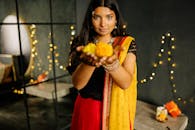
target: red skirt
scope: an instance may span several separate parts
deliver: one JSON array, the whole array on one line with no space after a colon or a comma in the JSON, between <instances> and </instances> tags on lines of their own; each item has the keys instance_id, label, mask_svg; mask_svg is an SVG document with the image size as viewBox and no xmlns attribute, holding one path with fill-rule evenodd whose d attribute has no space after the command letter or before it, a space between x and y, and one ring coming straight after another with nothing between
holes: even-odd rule
<instances>
[{"instance_id":1,"label":"red skirt","mask_svg":"<svg viewBox=\"0 0 195 130\"><path fill-rule=\"evenodd\" d=\"M72 119L71 126L71 130L101 130L102 112L102 103L101 101L95 100L91 98L83 98L79 95L78 95L74 105L74 109Z\"/></svg>"}]
</instances>

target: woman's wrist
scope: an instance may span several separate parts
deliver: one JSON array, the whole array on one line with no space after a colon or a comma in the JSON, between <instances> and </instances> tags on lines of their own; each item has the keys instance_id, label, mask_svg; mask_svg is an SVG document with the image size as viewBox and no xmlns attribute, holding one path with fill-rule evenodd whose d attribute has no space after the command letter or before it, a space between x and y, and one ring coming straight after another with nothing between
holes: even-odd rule
<instances>
[{"instance_id":1,"label":"woman's wrist","mask_svg":"<svg viewBox=\"0 0 195 130\"><path fill-rule=\"evenodd\" d=\"M84 66L88 67L89 68L96 68L96 66L82 62L81 65Z\"/></svg>"},{"instance_id":2,"label":"woman's wrist","mask_svg":"<svg viewBox=\"0 0 195 130\"><path fill-rule=\"evenodd\" d=\"M93 64L93 63L86 60L81 59L83 60L80 61L84 64L91 66L95 66L95 64Z\"/></svg>"},{"instance_id":3,"label":"woman's wrist","mask_svg":"<svg viewBox=\"0 0 195 130\"><path fill-rule=\"evenodd\" d=\"M118 59L116 60L112 63L111 64L103 65L103 66L106 72L107 71L108 72L116 70L120 65L120 63Z\"/></svg>"}]
</instances>

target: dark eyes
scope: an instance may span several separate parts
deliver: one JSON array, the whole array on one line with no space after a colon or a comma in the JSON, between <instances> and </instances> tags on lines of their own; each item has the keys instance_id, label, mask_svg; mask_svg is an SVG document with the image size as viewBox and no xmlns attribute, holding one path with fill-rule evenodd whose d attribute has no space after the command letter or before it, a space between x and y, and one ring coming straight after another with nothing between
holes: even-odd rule
<instances>
[{"instance_id":1,"label":"dark eyes","mask_svg":"<svg viewBox=\"0 0 195 130\"><path fill-rule=\"evenodd\" d=\"M110 20L114 17L111 15L107 15L107 19Z\"/></svg>"},{"instance_id":2,"label":"dark eyes","mask_svg":"<svg viewBox=\"0 0 195 130\"><path fill-rule=\"evenodd\" d=\"M92 16L94 20L101 19L103 17L96 15L94 15ZM111 15L107 15L106 18L108 20L112 20L113 16Z\"/></svg>"},{"instance_id":3,"label":"dark eyes","mask_svg":"<svg viewBox=\"0 0 195 130\"><path fill-rule=\"evenodd\" d=\"M93 15L93 19L97 20L97 19L101 17L97 15Z\"/></svg>"}]
</instances>

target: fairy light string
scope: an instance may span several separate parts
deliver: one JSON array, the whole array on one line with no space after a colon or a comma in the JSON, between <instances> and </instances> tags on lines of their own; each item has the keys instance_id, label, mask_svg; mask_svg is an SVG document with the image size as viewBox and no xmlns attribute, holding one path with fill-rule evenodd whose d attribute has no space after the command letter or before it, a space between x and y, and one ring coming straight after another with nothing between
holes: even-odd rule
<instances>
[{"instance_id":1,"label":"fairy light string","mask_svg":"<svg viewBox=\"0 0 195 130\"><path fill-rule=\"evenodd\" d=\"M47 75L48 71L47 68L44 67L43 69L42 65L43 65L42 61L43 61L41 57L40 56L38 51L39 51L37 46L39 45L39 41L38 41L36 36L37 28L35 24L32 24L30 27L30 36L32 43L31 54L33 62L33 64L31 66L30 77L36 77L35 69L39 69L37 70L41 73L46 73ZM30 82L34 82L34 80L35 79L31 78Z\"/></svg>"},{"instance_id":2,"label":"fairy light string","mask_svg":"<svg viewBox=\"0 0 195 130\"><path fill-rule=\"evenodd\" d=\"M38 41L36 36L37 34L37 28L35 24L31 24L33 25L29 26L30 38L32 43L31 48L31 57L33 62L32 62L30 70L30 74L31 80L30 78L29 84L37 82L36 81L36 79L37 75L44 73L48 75L52 72L52 67L53 63L52 58L52 53L54 50L55 60L55 64L60 70L65 71L67 70L65 66L65 63L60 63L59 56L60 58L60 54L58 48L58 47L55 43L55 47L51 42L51 33L48 34L48 44L49 48L47 56L48 63L48 67L42 67L43 65L43 60L40 56L39 53L38 44L39 46L39 41ZM70 39L69 44L71 45L76 33L75 25L70 25ZM14 88L13 93L20 94L24 94L24 90L22 89L15 89ZM40 73L38 74L37 74L37 70Z\"/></svg>"},{"instance_id":3,"label":"fairy light string","mask_svg":"<svg viewBox=\"0 0 195 130\"><path fill-rule=\"evenodd\" d=\"M37 68L38 68L38 69L40 73L41 75L41 73L45 73L47 74L51 73L52 69L52 63L53 65L52 56L52 52L54 52L55 57L55 61L54 61L56 66L61 70L64 71L66 71L66 68L64 63L60 63L59 56L60 58L60 55L59 50L57 45L56 43L53 47L53 43L52 45L50 38L51 40L51 33L48 34L48 42L49 50L47 56L48 63L48 67L44 69L41 67L43 63L42 64L42 60L40 56L39 55L37 47L38 41L36 37L36 27L35 25L31 25L30 29L31 39L33 44L32 47L31 54L33 58L33 60L34 62L36 58L37 59L31 67L31 77L36 77L36 75L34 69ZM71 45L72 44L72 40L73 40L76 33L75 27L74 25L70 25L70 40L69 44ZM31 81L32 82L34 82L33 78Z\"/></svg>"},{"instance_id":4,"label":"fairy light string","mask_svg":"<svg viewBox=\"0 0 195 130\"><path fill-rule=\"evenodd\" d=\"M188 99L183 98L177 93L177 89L175 81L175 76L174 78L175 70L177 65L174 58L173 54L176 48L175 43L175 37L169 32L167 33L162 35L161 40L161 45L154 62L153 61L151 72L138 82L139 84L140 82L140 86L144 86L144 84L145 84L152 81L156 76L157 74L156 72L159 67L165 62L163 59L165 56L166 53L167 55L167 63L169 79L170 85L172 90L173 100L174 100L183 104L190 103L194 103L194 97L192 97Z\"/></svg>"},{"instance_id":5,"label":"fairy light string","mask_svg":"<svg viewBox=\"0 0 195 130\"><path fill-rule=\"evenodd\" d=\"M65 64L58 62L60 61L58 57L60 56L58 52L57 53L58 46L51 46L52 43L49 43L49 49L47 57L48 61L48 67L46 66L45 68L45 64L42 62L44 62L43 57L42 58L39 54L40 49L38 49L37 45L39 45L39 42L36 36L37 27L36 26L37 24L40 25L45 24L43 25L54 24L51 20L51 23L39 23L35 23L30 26L29 25L30 38L32 42L31 47L31 49L30 60L33 61L29 63L32 63L28 66L30 66L30 75L27 75L31 77L32 77L29 83L34 83L36 78L37 78L37 75L44 73L48 74L51 73L52 70L50 66L52 65L51 60L51 52L55 52L55 54L53 53L56 59L55 60L53 63L55 63L55 65L61 69L61 70L66 71L66 67L64 66ZM72 25L70 26L71 32L71 38L70 42L71 42L73 38L72 38L76 31L75 30L74 25ZM23 94L23 90L14 89L13 92L19 94ZM31 23L23 23L28 25ZM61 23L54 23L57 24L61 25ZM64 25L68 23L62 23ZM50 11L51 13L51 9L50 7ZM52 5L51 2L50 5ZM49 36L51 35L50 33Z\"/></svg>"},{"instance_id":6,"label":"fairy light string","mask_svg":"<svg viewBox=\"0 0 195 130\"><path fill-rule=\"evenodd\" d=\"M60 55L59 52L58 47L56 44L53 48L53 44L49 43L50 51L48 52L50 52L48 56L47 57L47 58L49 62L49 71L53 70L52 69L52 63L53 63L52 61L51 52L54 51L55 59L55 64L60 70L65 71L67 70L65 65L64 63L60 63L60 58L59 60ZM73 25L71 25L69 29L70 29L70 39L69 44L71 45L76 33L75 26ZM50 33L48 37L49 39L51 38L51 34ZM69 61L68 63L70 63Z\"/></svg>"}]
</instances>

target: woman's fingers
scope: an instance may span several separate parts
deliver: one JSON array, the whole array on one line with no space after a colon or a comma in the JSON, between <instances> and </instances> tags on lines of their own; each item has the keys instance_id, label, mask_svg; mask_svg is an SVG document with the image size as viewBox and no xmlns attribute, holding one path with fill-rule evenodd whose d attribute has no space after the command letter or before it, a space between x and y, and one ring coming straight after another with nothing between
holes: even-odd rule
<instances>
[{"instance_id":1,"label":"woman's fingers","mask_svg":"<svg viewBox=\"0 0 195 130\"><path fill-rule=\"evenodd\" d=\"M118 59L118 53L123 50L124 50L124 48L119 46L115 48L114 51L113 55L109 57L102 57L100 58L95 55L96 54L86 53L81 53L80 58L84 60L84 61L88 61L86 62L92 65L96 65L94 66L99 67L102 65L104 65L111 64ZM82 51L84 47L85 46L79 46L75 49L79 52L83 52Z\"/></svg>"},{"instance_id":2,"label":"woman's fingers","mask_svg":"<svg viewBox=\"0 0 195 130\"><path fill-rule=\"evenodd\" d=\"M84 46L79 46L75 49L79 52L81 52L83 50Z\"/></svg>"}]
</instances>

